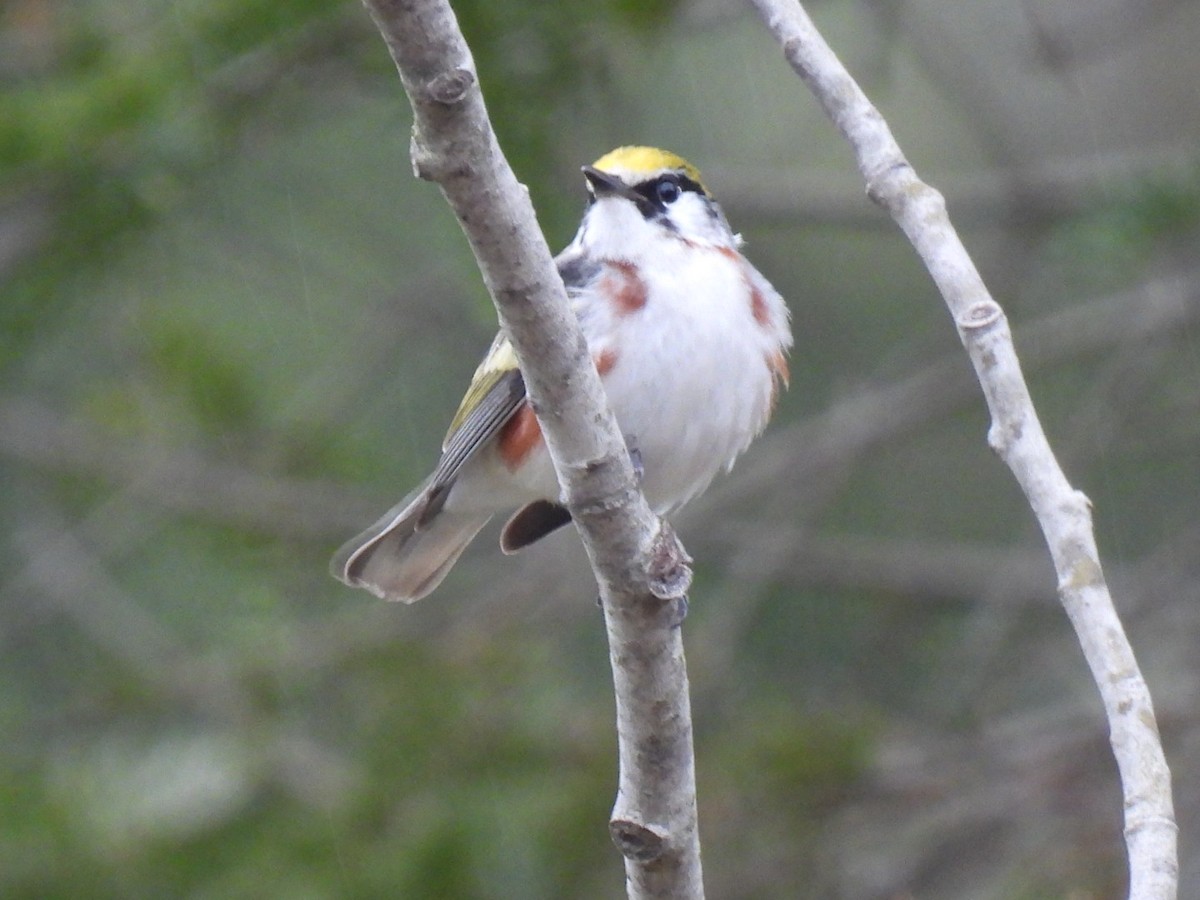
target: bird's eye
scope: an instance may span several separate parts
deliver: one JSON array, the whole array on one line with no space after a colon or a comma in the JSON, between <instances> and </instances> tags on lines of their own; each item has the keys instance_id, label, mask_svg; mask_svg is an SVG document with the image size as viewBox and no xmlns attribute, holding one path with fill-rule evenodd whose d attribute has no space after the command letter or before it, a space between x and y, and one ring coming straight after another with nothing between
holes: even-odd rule
<instances>
[{"instance_id":1,"label":"bird's eye","mask_svg":"<svg viewBox=\"0 0 1200 900\"><path fill-rule=\"evenodd\" d=\"M662 203L667 204L673 203L680 197L682 190L678 182L674 178L667 177L659 181L656 186L656 193L658 198Z\"/></svg>"}]
</instances>

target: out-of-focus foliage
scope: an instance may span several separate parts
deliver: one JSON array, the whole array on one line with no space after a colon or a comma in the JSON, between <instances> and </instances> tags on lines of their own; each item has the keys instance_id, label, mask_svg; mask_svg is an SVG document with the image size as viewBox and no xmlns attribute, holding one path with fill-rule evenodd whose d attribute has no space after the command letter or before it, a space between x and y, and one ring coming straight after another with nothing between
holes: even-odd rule
<instances>
[{"instance_id":1,"label":"out-of-focus foliage","mask_svg":"<svg viewBox=\"0 0 1200 900\"><path fill-rule=\"evenodd\" d=\"M619 897L624 873L606 834L616 761L606 647L582 555L568 532L516 559L501 558L488 531L435 597L411 608L388 607L343 589L324 573L329 551L421 478L493 323L467 247L437 191L409 176L406 105L386 51L359 4L310 1L11 0L0 9L0 515L0 895L18 897ZM986 417L945 313L903 241L865 200L847 154L750 14L708 4L598 2L458 4L498 131L555 247L568 241L583 199L577 166L632 140L669 146L699 163L755 259L790 300L797 336L792 385L771 430L734 473L677 518L699 570L687 628L708 890L718 897L1111 897L1123 890L1120 800L1092 685L1053 595L1052 574L1021 496L985 446ZM1044 422L1072 477L1093 499L1109 574L1157 699L1183 818L1184 898L1197 899L1197 790L1200 483L1200 268L1200 117L1194 108L1200 13L1183 3L1144 18L1050 2L880 5L839 0L814 11L889 118L918 170L938 186L1014 324Z\"/></svg>"},{"instance_id":2,"label":"out-of-focus foliage","mask_svg":"<svg viewBox=\"0 0 1200 900\"><path fill-rule=\"evenodd\" d=\"M0 64L0 184L19 195L31 190L53 207L34 271L15 281L1 319L0 363L45 320L45 301L55 293L54 273L85 266L121 232L152 221L185 201L195 179L244 147L267 98L291 87L294 102L285 112L302 116L303 94L335 84L385 91L394 72L361 8L333 0L263 0L228 2L130 0L116 4L97 0L58 5L44 0L17 0L5 8L0 41L6 62ZM533 173L548 169L555 144L553 131L544 127L544 114L602 62L587 31L598 22L651 32L662 28L673 0L646 3L462 4L458 11L471 38L502 140L513 147L513 160Z\"/></svg>"}]
</instances>

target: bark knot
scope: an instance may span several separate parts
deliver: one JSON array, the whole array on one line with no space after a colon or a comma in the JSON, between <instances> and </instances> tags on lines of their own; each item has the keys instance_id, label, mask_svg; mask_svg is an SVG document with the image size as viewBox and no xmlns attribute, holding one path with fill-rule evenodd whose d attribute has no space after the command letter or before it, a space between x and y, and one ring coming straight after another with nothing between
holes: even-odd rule
<instances>
[{"instance_id":1,"label":"bark knot","mask_svg":"<svg viewBox=\"0 0 1200 900\"><path fill-rule=\"evenodd\" d=\"M960 328L965 331L983 331L998 323L1003 317L1003 312L999 305L992 300L988 299L973 304L959 317L958 322Z\"/></svg>"},{"instance_id":2,"label":"bark knot","mask_svg":"<svg viewBox=\"0 0 1200 900\"><path fill-rule=\"evenodd\" d=\"M915 179L915 173L904 156L898 158L890 158L885 160L872 171L863 173L867 184L866 193L871 201L882 208L894 212L915 198L915 191L927 187Z\"/></svg>"},{"instance_id":3,"label":"bark knot","mask_svg":"<svg viewBox=\"0 0 1200 900\"><path fill-rule=\"evenodd\" d=\"M648 570L649 583L648 587L652 595L661 600L677 600L685 597L692 581L691 558L683 547L674 531L667 522L661 520L661 525L652 543Z\"/></svg>"},{"instance_id":4,"label":"bark knot","mask_svg":"<svg viewBox=\"0 0 1200 900\"><path fill-rule=\"evenodd\" d=\"M646 863L659 859L667 849L668 835L664 829L626 819L613 819L610 823L610 836L624 857L637 862Z\"/></svg>"},{"instance_id":5,"label":"bark knot","mask_svg":"<svg viewBox=\"0 0 1200 900\"><path fill-rule=\"evenodd\" d=\"M475 76L473 72L461 67L455 67L432 78L426 85L426 92L431 100L442 105L451 106L460 103L464 98L467 92L475 84Z\"/></svg>"}]
</instances>

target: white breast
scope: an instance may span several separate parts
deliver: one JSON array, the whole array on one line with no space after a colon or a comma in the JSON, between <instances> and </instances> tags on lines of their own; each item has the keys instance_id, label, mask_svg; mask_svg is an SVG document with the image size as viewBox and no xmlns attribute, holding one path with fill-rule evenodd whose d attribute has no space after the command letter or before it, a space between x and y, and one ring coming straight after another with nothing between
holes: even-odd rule
<instances>
[{"instance_id":1,"label":"white breast","mask_svg":"<svg viewBox=\"0 0 1200 900\"><path fill-rule=\"evenodd\" d=\"M616 361L605 378L606 392L623 431L640 452L645 473L644 490L655 512L669 512L701 492L721 469L727 469L767 423L776 386L771 363L790 343L783 300L740 255L678 241L656 242L657 256L636 268L644 281L646 303L633 312L594 294L581 298L583 328L595 355L611 352ZM759 291L759 321L755 317L751 289Z\"/></svg>"}]
</instances>

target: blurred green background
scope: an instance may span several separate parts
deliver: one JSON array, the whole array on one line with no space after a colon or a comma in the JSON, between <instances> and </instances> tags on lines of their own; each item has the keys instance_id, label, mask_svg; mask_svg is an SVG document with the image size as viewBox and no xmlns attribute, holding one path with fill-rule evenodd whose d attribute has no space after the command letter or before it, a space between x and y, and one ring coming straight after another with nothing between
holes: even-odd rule
<instances>
[{"instance_id":1,"label":"blurred green background","mask_svg":"<svg viewBox=\"0 0 1200 900\"><path fill-rule=\"evenodd\" d=\"M0 896L38 898L610 898L623 896L623 867L606 834L617 759L606 647L583 554L569 530L518 558L502 558L489 529L433 599L403 609L342 588L325 573L331 549L398 499L424 474L495 320L464 240L435 187L413 180L407 158L409 111L386 51L360 5L319 0L8 0L0 10L0 715ZM897 230L866 199L849 155L748 8L711 1L457 4L498 132L556 250L571 238L583 201L578 167L622 142L664 144L698 163L757 263L791 302L797 339L791 387L767 436L676 523L698 566L686 635L693 688L702 836L710 897L1114 898L1125 890L1120 793L1095 690L1061 610L1038 531L1012 479L987 448L984 406L943 306ZM812 13L885 114L920 174L945 191L955 221L1011 320L1045 426L1071 479L1093 499L1108 575L1154 694L1178 793L1184 898L1199 898L1200 547L1200 8L1193 4L827 0Z\"/></svg>"}]
</instances>

